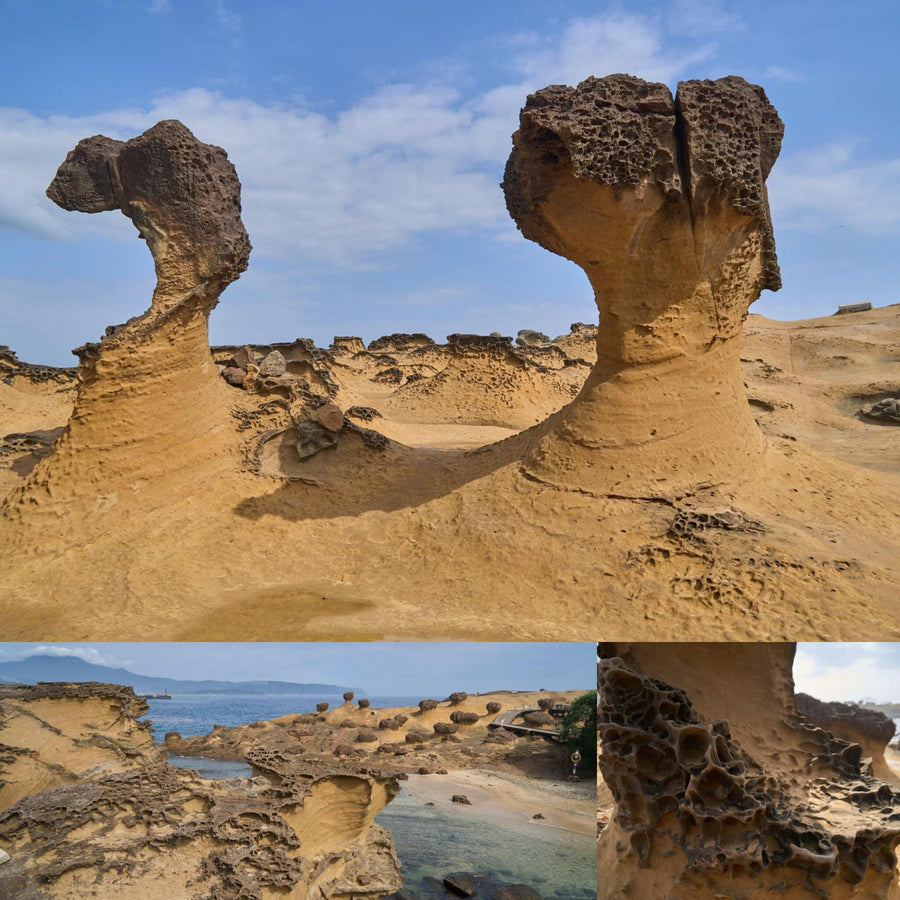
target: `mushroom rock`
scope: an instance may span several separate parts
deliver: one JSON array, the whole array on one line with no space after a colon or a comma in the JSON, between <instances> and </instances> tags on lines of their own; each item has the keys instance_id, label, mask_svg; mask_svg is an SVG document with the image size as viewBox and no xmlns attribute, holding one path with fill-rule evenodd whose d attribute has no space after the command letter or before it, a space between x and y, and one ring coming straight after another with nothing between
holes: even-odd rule
<instances>
[{"instance_id":1,"label":"mushroom rock","mask_svg":"<svg viewBox=\"0 0 900 900\"><path fill-rule=\"evenodd\" d=\"M736 77L681 83L674 99L667 87L626 75L587 79L576 87L550 86L528 97L505 171L503 186L509 211L524 236L582 266L592 286L601 318L597 338L598 359L578 397L537 429L524 459L527 473L538 480L561 487L633 496L679 496L701 482L733 480L750 475L765 446L748 408L739 360L741 326L750 305L764 288L778 290L780 281L765 182L779 151L784 126L761 88Z\"/></svg>"},{"instance_id":2,"label":"mushroom rock","mask_svg":"<svg viewBox=\"0 0 900 900\"><path fill-rule=\"evenodd\" d=\"M891 897L900 833L900 794L872 776L859 747L809 725L796 711L791 674L794 644L601 644L598 671L600 768L617 804L614 819L602 832L598 849L599 898L619 897L624 892L673 900L725 896L737 900L768 896L807 898Z\"/></svg>"},{"instance_id":3,"label":"mushroom rock","mask_svg":"<svg viewBox=\"0 0 900 900\"><path fill-rule=\"evenodd\" d=\"M235 452L229 445L229 389L219 377L208 343L208 317L223 290L247 268L251 244L241 221L240 182L223 149L201 142L180 122L167 119L125 143L99 135L84 139L69 153L46 192L63 209L92 213L118 209L132 220L153 255L157 282L148 311L108 330L100 342L78 347L78 390L73 415L52 456L43 462L18 493L33 504L43 492L52 494L56 503L81 493L97 499L97 471L102 472L103 490L132 489L135 483L157 487L160 480L190 472L197 485L221 469L221 458Z\"/></svg>"}]
</instances>

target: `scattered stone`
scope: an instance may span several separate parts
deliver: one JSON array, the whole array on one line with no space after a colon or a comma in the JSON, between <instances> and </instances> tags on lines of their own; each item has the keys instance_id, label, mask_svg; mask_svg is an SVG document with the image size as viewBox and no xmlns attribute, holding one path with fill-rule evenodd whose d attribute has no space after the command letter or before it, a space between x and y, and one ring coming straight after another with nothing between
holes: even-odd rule
<instances>
[{"instance_id":1,"label":"scattered stone","mask_svg":"<svg viewBox=\"0 0 900 900\"><path fill-rule=\"evenodd\" d=\"M438 705L438 701L433 699L422 699L418 705L421 711L429 711L435 709Z\"/></svg>"},{"instance_id":2,"label":"scattered stone","mask_svg":"<svg viewBox=\"0 0 900 900\"><path fill-rule=\"evenodd\" d=\"M361 698L358 702L358 709L364 709L369 708L370 704L370 700L366 698Z\"/></svg>"},{"instance_id":3,"label":"scattered stone","mask_svg":"<svg viewBox=\"0 0 900 900\"><path fill-rule=\"evenodd\" d=\"M298 438L295 444L299 457L302 460L310 458L322 450L337 446L337 437L333 432L322 427L317 421L305 421L297 425Z\"/></svg>"},{"instance_id":4,"label":"scattered stone","mask_svg":"<svg viewBox=\"0 0 900 900\"><path fill-rule=\"evenodd\" d=\"M501 710L501 704L495 701L492 701L488 703L486 708L488 713L494 715L498 714Z\"/></svg>"},{"instance_id":5,"label":"scattered stone","mask_svg":"<svg viewBox=\"0 0 900 900\"><path fill-rule=\"evenodd\" d=\"M371 743L377 741L378 737L375 731L367 729L361 729L356 736L356 741L359 743Z\"/></svg>"},{"instance_id":6,"label":"scattered stone","mask_svg":"<svg viewBox=\"0 0 900 900\"><path fill-rule=\"evenodd\" d=\"M452 795L451 800L454 803L465 805L471 805L471 801L467 797L466 795L456 794L457 795Z\"/></svg>"},{"instance_id":7,"label":"scattered stone","mask_svg":"<svg viewBox=\"0 0 900 900\"><path fill-rule=\"evenodd\" d=\"M242 387L248 372L245 369L232 366L228 366L222 370L221 374L225 381L233 386Z\"/></svg>"},{"instance_id":8,"label":"scattered stone","mask_svg":"<svg viewBox=\"0 0 900 900\"><path fill-rule=\"evenodd\" d=\"M526 713L523 717L524 722L528 725L534 727L540 727L548 725L554 725L554 718L546 712L542 710L540 711L534 711Z\"/></svg>"},{"instance_id":9,"label":"scattered stone","mask_svg":"<svg viewBox=\"0 0 900 900\"><path fill-rule=\"evenodd\" d=\"M457 704L463 702L467 699L468 695L466 692L452 692L449 697L449 702L453 704Z\"/></svg>"},{"instance_id":10,"label":"scattered stone","mask_svg":"<svg viewBox=\"0 0 900 900\"><path fill-rule=\"evenodd\" d=\"M379 721L378 725L379 729L384 730L396 730L399 726L399 724L395 718L386 718Z\"/></svg>"},{"instance_id":11,"label":"scattered stone","mask_svg":"<svg viewBox=\"0 0 900 900\"><path fill-rule=\"evenodd\" d=\"M474 878L470 875L463 873L457 873L444 877L443 881L444 885L457 895L464 897L476 897L478 893L478 887ZM454 796L454 802L457 802Z\"/></svg>"},{"instance_id":12,"label":"scattered stone","mask_svg":"<svg viewBox=\"0 0 900 900\"><path fill-rule=\"evenodd\" d=\"M459 724L455 722L440 722L433 725L433 729L436 734L455 734L459 729Z\"/></svg>"},{"instance_id":13,"label":"scattered stone","mask_svg":"<svg viewBox=\"0 0 900 900\"><path fill-rule=\"evenodd\" d=\"M461 725L468 725L477 723L481 718L479 714L474 712L456 711L450 715L451 722Z\"/></svg>"},{"instance_id":14,"label":"scattered stone","mask_svg":"<svg viewBox=\"0 0 900 900\"><path fill-rule=\"evenodd\" d=\"M425 743L429 737L426 733L418 731L411 731L406 734L405 739L406 743L415 744Z\"/></svg>"},{"instance_id":15,"label":"scattered stone","mask_svg":"<svg viewBox=\"0 0 900 900\"><path fill-rule=\"evenodd\" d=\"M529 329L521 329L518 333L515 343L521 346L528 346L538 344L549 343L550 339L547 335L537 331Z\"/></svg>"},{"instance_id":16,"label":"scattered stone","mask_svg":"<svg viewBox=\"0 0 900 900\"><path fill-rule=\"evenodd\" d=\"M542 820L545 818L543 814L539 813L536 813L532 818L532 819L537 820Z\"/></svg>"},{"instance_id":17,"label":"scattered stone","mask_svg":"<svg viewBox=\"0 0 900 900\"><path fill-rule=\"evenodd\" d=\"M257 360L255 355L248 345L238 349L226 363L226 369L230 367L239 368L247 370L248 366L257 364Z\"/></svg>"},{"instance_id":18,"label":"scattered stone","mask_svg":"<svg viewBox=\"0 0 900 900\"><path fill-rule=\"evenodd\" d=\"M867 408L861 409L862 414L866 417L894 424L900 424L900 398L886 398Z\"/></svg>"},{"instance_id":19,"label":"scattered stone","mask_svg":"<svg viewBox=\"0 0 900 900\"><path fill-rule=\"evenodd\" d=\"M354 698L354 691L348 691L343 693L343 699L347 702L351 702Z\"/></svg>"},{"instance_id":20,"label":"scattered stone","mask_svg":"<svg viewBox=\"0 0 900 900\"><path fill-rule=\"evenodd\" d=\"M286 362L282 353L277 350L272 350L262 361L259 366L259 374L265 377L280 377L284 375L286 371Z\"/></svg>"},{"instance_id":21,"label":"scattered stone","mask_svg":"<svg viewBox=\"0 0 900 900\"><path fill-rule=\"evenodd\" d=\"M531 886L522 884L506 885L498 889L494 896L494 900L542 900L541 894Z\"/></svg>"},{"instance_id":22,"label":"scattered stone","mask_svg":"<svg viewBox=\"0 0 900 900\"><path fill-rule=\"evenodd\" d=\"M317 702L316 707L316 711L320 713L328 710L329 706L328 702L323 701L321 702Z\"/></svg>"},{"instance_id":23,"label":"scattered stone","mask_svg":"<svg viewBox=\"0 0 900 900\"><path fill-rule=\"evenodd\" d=\"M314 414L317 421L326 429L331 432L337 433L342 429L344 422L344 416L343 412L336 404L329 402L318 408Z\"/></svg>"}]
</instances>

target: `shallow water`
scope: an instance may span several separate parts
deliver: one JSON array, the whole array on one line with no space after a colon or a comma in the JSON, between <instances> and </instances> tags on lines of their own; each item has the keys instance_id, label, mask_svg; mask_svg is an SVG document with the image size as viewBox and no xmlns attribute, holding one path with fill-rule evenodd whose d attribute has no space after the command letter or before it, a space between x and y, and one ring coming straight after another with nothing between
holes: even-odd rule
<instances>
[{"instance_id":1,"label":"shallow water","mask_svg":"<svg viewBox=\"0 0 900 900\"><path fill-rule=\"evenodd\" d=\"M489 874L505 882L529 884L544 897L559 900L596 900L596 840L593 835L576 833L528 822L501 827L494 823L479 821L476 807L464 806L455 807L428 806L424 800L405 788L376 818L376 822L391 830L407 885L415 888L428 876L440 878L451 872L465 871Z\"/></svg>"},{"instance_id":2,"label":"shallow water","mask_svg":"<svg viewBox=\"0 0 900 900\"><path fill-rule=\"evenodd\" d=\"M211 779L252 778L252 767L248 764L241 762L212 759L201 757L188 757L170 754L167 761L171 765L183 769L194 770L204 778Z\"/></svg>"}]
</instances>

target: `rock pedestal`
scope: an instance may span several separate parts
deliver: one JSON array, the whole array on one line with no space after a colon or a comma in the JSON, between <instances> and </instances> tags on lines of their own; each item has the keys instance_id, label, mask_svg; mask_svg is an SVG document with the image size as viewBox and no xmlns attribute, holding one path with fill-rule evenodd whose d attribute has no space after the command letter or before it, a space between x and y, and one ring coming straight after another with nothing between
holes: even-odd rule
<instances>
[{"instance_id":1,"label":"rock pedestal","mask_svg":"<svg viewBox=\"0 0 900 900\"><path fill-rule=\"evenodd\" d=\"M783 125L761 88L736 77L680 83L675 99L666 87L622 74L585 80L576 88L550 86L527 98L503 182L508 209L525 236L582 266L591 283L600 315L597 362L577 399L540 427L525 460L527 472L554 485L634 496L678 494L708 480L729 480L751 471L763 450L763 440L748 410L739 361L740 330L749 306L763 289L781 287L764 182L779 152Z\"/></svg>"}]
</instances>

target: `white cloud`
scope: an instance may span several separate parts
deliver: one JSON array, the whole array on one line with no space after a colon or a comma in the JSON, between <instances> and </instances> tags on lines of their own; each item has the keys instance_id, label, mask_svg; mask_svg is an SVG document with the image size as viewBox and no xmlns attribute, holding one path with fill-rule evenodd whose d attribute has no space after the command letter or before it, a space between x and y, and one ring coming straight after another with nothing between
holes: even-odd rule
<instances>
[{"instance_id":1,"label":"white cloud","mask_svg":"<svg viewBox=\"0 0 900 900\"><path fill-rule=\"evenodd\" d=\"M769 178L769 194L777 227L820 232L843 228L869 235L880 235L900 225L900 159L860 160L857 155L862 143L847 141L827 145L779 161Z\"/></svg>"},{"instance_id":2,"label":"white cloud","mask_svg":"<svg viewBox=\"0 0 900 900\"><path fill-rule=\"evenodd\" d=\"M792 70L785 67L775 65L771 65L765 69L764 76L766 80L775 80L789 82L801 82L805 80L804 76L797 73Z\"/></svg>"},{"instance_id":3,"label":"white cloud","mask_svg":"<svg viewBox=\"0 0 900 900\"><path fill-rule=\"evenodd\" d=\"M215 0L213 7L213 14L215 19L222 28L234 34L240 33L242 26L242 20L240 15L228 7L223 0Z\"/></svg>"},{"instance_id":4,"label":"white cloud","mask_svg":"<svg viewBox=\"0 0 900 900\"><path fill-rule=\"evenodd\" d=\"M796 690L826 701L856 702L863 700L878 702L900 701L900 647L887 644L844 644L832 646L827 645L798 647L793 671Z\"/></svg>"},{"instance_id":5,"label":"white cloud","mask_svg":"<svg viewBox=\"0 0 900 900\"><path fill-rule=\"evenodd\" d=\"M0 656L4 661L19 660L35 656L68 657L76 657L93 664L111 667L129 667L132 663L128 660L120 659L110 654L103 653L93 647L69 647L57 645L40 645L12 654L3 652L0 646Z\"/></svg>"},{"instance_id":6,"label":"white cloud","mask_svg":"<svg viewBox=\"0 0 900 900\"><path fill-rule=\"evenodd\" d=\"M668 19L669 29L675 33L688 35L692 37L706 37L726 31L740 31L744 26L739 16L728 11L724 0L673 0L672 6Z\"/></svg>"},{"instance_id":7,"label":"white cloud","mask_svg":"<svg viewBox=\"0 0 900 900\"><path fill-rule=\"evenodd\" d=\"M664 24L659 18L633 14L611 13L606 15L573 20L567 23L560 36L550 41L520 39L527 48L514 57L514 63L534 88L551 83L576 84L588 76L616 73L628 73L653 81L660 81L671 85L688 67L709 57L713 51L712 44L689 48L671 46Z\"/></svg>"},{"instance_id":8,"label":"white cloud","mask_svg":"<svg viewBox=\"0 0 900 900\"><path fill-rule=\"evenodd\" d=\"M42 117L20 109L0 108L0 185L0 225L55 240L99 233L120 237L127 232L108 223L118 214L75 217L55 208L43 192L67 153L82 137L99 133L126 140L164 118L179 118L203 141L225 146L243 184L244 220L258 255L304 262L366 268L381 255L431 232L477 231L495 238L509 231L503 199L497 185L525 95L549 83L576 83L589 75L625 71L650 79L671 82L683 69L710 54L710 46L669 48L664 23L658 18L615 13L571 21L550 36L519 36L505 46L518 80L469 95L447 86L399 84L387 85L343 110L327 116L304 105L259 102L196 88L158 97L145 109L112 110L91 115ZM241 23L221 0L212 8L222 24L235 31Z\"/></svg>"}]
</instances>

